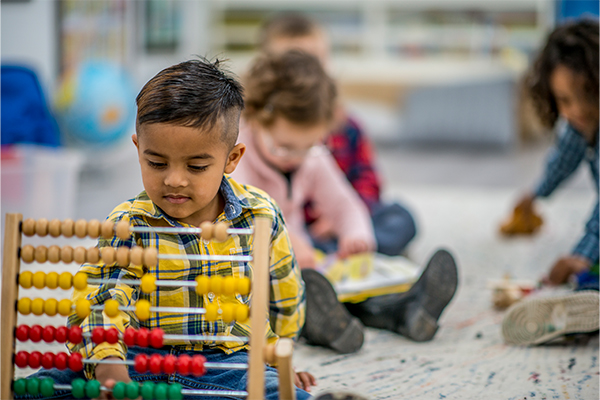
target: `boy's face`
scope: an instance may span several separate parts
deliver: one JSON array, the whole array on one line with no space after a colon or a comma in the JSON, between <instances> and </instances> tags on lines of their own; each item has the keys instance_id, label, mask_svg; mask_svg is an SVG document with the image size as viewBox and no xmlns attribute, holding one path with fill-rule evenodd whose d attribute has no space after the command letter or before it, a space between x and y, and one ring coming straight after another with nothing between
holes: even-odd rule
<instances>
[{"instance_id":1,"label":"boy's face","mask_svg":"<svg viewBox=\"0 0 600 400\"><path fill-rule=\"evenodd\" d=\"M224 208L223 200L218 192L224 173L233 173L245 150L244 144L238 144L230 152L228 145L221 140L222 122L218 122L209 130L174 125L162 123L145 124L138 126L138 133L131 136L137 148L144 187L150 199L168 215L182 222L196 226L205 221L214 221Z\"/></svg>"}]
</instances>

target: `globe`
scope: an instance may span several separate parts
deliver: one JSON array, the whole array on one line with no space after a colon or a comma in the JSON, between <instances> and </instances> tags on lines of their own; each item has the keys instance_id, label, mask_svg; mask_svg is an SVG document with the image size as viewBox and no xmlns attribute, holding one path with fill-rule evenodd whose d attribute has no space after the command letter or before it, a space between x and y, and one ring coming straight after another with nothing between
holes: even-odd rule
<instances>
[{"instance_id":1,"label":"globe","mask_svg":"<svg viewBox=\"0 0 600 400\"><path fill-rule=\"evenodd\" d=\"M107 146L115 143L133 129L133 124L135 113L135 95L132 82L124 69L120 66L104 62L86 62L81 64L79 68L66 74L60 82L55 98L56 114L58 122L62 132L67 140L83 146Z\"/></svg>"}]
</instances>

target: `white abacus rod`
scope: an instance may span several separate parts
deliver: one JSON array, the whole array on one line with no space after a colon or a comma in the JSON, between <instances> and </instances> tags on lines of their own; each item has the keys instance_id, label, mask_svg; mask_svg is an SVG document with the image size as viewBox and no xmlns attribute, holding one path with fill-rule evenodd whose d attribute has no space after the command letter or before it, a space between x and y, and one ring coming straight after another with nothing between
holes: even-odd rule
<instances>
[{"instance_id":1,"label":"white abacus rod","mask_svg":"<svg viewBox=\"0 0 600 400\"><path fill-rule=\"evenodd\" d=\"M190 389L182 389L180 393L184 395L197 396L218 396L247 397L248 393L245 391L223 390L212 390ZM56 390L72 390L72 385L64 384L58 384L54 383L53 388ZM109 392L113 390L105 386L100 386L101 391Z\"/></svg>"},{"instance_id":2,"label":"white abacus rod","mask_svg":"<svg viewBox=\"0 0 600 400\"><path fill-rule=\"evenodd\" d=\"M234 342L247 343L250 339L247 337L223 336L209 335L195 335L173 334L164 334L163 339L165 342L170 341L178 342L185 341L206 341L229 342ZM84 332L82 335L84 338L89 339L93 336L91 332ZM122 338L122 334L118 335Z\"/></svg>"},{"instance_id":3,"label":"white abacus rod","mask_svg":"<svg viewBox=\"0 0 600 400\"><path fill-rule=\"evenodd\" d=\"M244 370L248 369L248 364L244 363L206 362L204 364L205 368L214 369L225 369ZM93 360L85 359L81 360L85 364L105 364L122 365L135 366L135 360L124 360L112 358L110 359Z\"/></svg>"},{"instance_id":4,"label":"white abacus rod","mask_svg":"<svg viewBox=\"0 0 600 400\"><path fill-rule=\"evenodd\" d=\"M144 233L178 233L199 234L203 231L201 228L181 227L151 227L133 226L129 228L131 232ZM253 233L253 229L249 228L228 228L227 231L228 234L243 235L249 235Z\"/></svg>"},{"instance_id":5,"label":"white abacus rod","mask_svg":"<svg viewBox=\"0 0 600 400\"><path fill-rule=\"evenodd\" d=\"M170 307L157 307L151 306L149 309L150 312L161 313L167 312L167 313L202 314L206 314L206 308ZM119 306L119 310L124 311L129 311L136 312L136 306ZM93 305L89 307L92 310L104 310L104 305Z\"/></svg>"}]
</instances>

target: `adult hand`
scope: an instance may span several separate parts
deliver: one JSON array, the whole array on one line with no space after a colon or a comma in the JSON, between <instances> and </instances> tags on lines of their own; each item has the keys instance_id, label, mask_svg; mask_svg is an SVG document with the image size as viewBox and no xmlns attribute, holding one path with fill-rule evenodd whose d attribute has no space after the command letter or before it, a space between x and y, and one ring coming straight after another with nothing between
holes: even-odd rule
<instances>
[{"instance_id":1,"label":"adult hand","mask_svg":"<svg viewBox=\"0 0 600 400\"><path fill-rule=\"evenodd\" d=\"M553 265L547 278L548 284L557 285L567 282L571 275L580 273L589 269L591 265L590 261L582 257L572 255L563 257L556 261L554 265Z\"/></svg>"},{"instance_id":2,"label":"adult hand","mask_svg":"<svg viewBox=\"0 0 600 400\"><path fill-rule=\"evenodd\" d=\"M338 257L342 259L352 255L362 253L369 252L373 252L375 249L375 245L363 239L351 238L340 238L338 242Z\"/></svg>"},{"instance_id":3,"label":"adult hand","mask_svg":"<svg viewBox=\"0 0 600 400\"><path fill-rule=\"evenodd\" d=\"M295 386L304 390L310 392L312 386L316 386L316 378L311 374L307 372L295 372L294 381Z\"/></svg>"}]
</instances>

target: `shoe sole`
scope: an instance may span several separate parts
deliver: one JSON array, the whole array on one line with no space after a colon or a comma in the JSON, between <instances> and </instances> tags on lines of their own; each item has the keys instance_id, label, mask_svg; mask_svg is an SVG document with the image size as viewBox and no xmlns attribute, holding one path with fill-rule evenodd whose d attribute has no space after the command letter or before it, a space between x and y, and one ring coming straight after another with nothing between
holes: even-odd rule
<instances>
[{"instance_id":1,"label":"shoe sole","mask_svg":"<svg viewBox=\"0 0 600 400\"><path fill-rule=\"evenodd\" d=\"M599 293L595 291L581 291L572 294L548 298L527 299L514 305L508 309L502 323L502 333L506 343L516 345L531 345L540 344L570 333L576 333L593 332L599 330Z\"/></svg>"},{"instance_id":2,"label":"shoe sole","mask_svg":"<svg viewBox=\"0 0 600 400\"><path fill-rule=\"evenodd\" d=\"M352 316L338 300L334 289L327 279L317 271L309 269L304 269L301 274L306 285L306 312L305 335L309 342L329 347L338 352L344 354L356 352L362 347L364 340L364 327L360 321Z\"/></svg>"}]
</instances>

